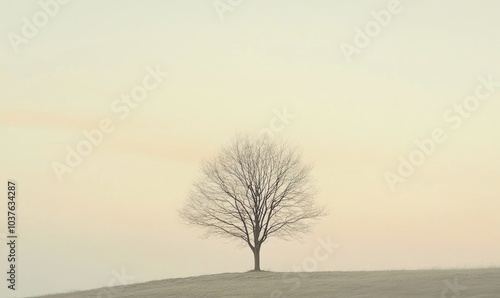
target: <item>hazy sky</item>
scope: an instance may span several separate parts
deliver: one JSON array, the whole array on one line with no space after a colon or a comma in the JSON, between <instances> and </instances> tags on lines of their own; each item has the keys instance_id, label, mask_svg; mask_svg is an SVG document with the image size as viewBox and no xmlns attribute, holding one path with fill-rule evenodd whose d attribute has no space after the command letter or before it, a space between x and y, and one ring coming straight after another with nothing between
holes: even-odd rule
<instances>
[{"instance_id":1,"label":"hazy sky","mask_svg":"<svg viewBox=\"0 0 500 298\"><path fill-rule=\"evenodd\" d=\"M19 183L18 214L18 296L92 288L112 284L123 269L136 282L175 277L250 270L254 264L250 249L219 239L200 240L201 231L181 225L177 212L198 173L199 161L212 155L238 132L257 133L276 124L275 136L286 138L303 148L304 160L315 164L313 175L319 188L318 203L328 205L332 213L318 224L313 234L301 243L270 240L262 249L262 269L288 272L314 255L318 238L332 240L341 245L314 270L372 270L500 265L500 138L500 87L483 86L478 77L500 83L500 3L495 1L399 1L398 12L348 60L341 49L342 42L354 46L356 38L381 10L387 10L390 1L230 1L235 5L220 18L212 0L152 1L72 1L59 7L34 37L26 38L16 51L12 44L13 34L23 38L23 28L37 15L44 21L39 1L0 0L0 153L1 210L5 210L7 179L14 179ZM435 129L442 129L447 139L407 178L392 191L384 176L389 171L397 175L400 155L406 159L418 148L414 141L429 138ZM110 119L114 128L71 173L63 173L61 182L53 169L54 162L65 164L68 147L74 149L86 138L82 131L97 129L103 119ZM464 117L454 107L479 90L490 95ZM145 80L150 88L145 99L128 109L121 96L141 89ZM0 248L0 272L7 270L5 243ZM0 232L5 233L6 213L0 213ZM154 79L150 72L157 68L168 74ZM2 281L0 295L13 295ZM285 112L294 116L283 121L276 115Z\"/></svg>"}]
</instances>

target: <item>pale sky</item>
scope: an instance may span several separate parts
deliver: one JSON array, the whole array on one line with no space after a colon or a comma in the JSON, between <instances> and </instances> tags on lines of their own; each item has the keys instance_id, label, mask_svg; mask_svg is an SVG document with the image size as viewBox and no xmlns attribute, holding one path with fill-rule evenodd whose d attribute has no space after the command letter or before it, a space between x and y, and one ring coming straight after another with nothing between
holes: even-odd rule
<instances>
[{"instance_id":1,"label":"pale sky","mask_svg":"<svg viewBox=\"0 0 500 298\"><path fill-rule=\"evenodd\" d=\"M288 272L313 255L319 239L330 238L341 246L314 270L371 270L498 266L500 262L500 136L500 90L498 86L456 130L442 116L476 92L480 77L500 83L500 3L495 1L399 1L399 12L348 62L339 46L344 42L353 45L357 30L375 19L372 13L387 9L389 1L243 1L219 17L212 1L117 1L75 0L57 6L59 11L16 51L10 41L12 33L22 37L24 21L43 11L37 1L0 0L0 153L1 211L7 206L6 185L9 178L18 181L18 289L14 295L3 281L0 286L0 296L16 297L101 287L114 282L114 272L126 272L133 282L227 272L242 272L253 268L251 249L219 239L200 239L201 230L182 225L177 213L198 174L201 159L211 157L238 132L258 133L275 122L283 129L274 134L302 147L305 162L315 163L313 174L318 190L317 203L329 205L331 212L303 242L284 242L272 239L262 247L262 269ZM397 174L400 156L406 158L419 147L413 142L430 137L434 129L442 129L448 138L393 192L383 175L389 171ZM85 137L81 130L94 130L107 117L115 129L60 181L53 169L54 162L65 163L68 147L75 149ZM156 67L169 74L122 120L112 107L122 94L129 94ZM6 244L0 246L0 273L8 270ZM284 110L294 116L285 123L273 120ZM0 233L6 233L6 212L0 214Z\"/></svg>"}]
</instances>

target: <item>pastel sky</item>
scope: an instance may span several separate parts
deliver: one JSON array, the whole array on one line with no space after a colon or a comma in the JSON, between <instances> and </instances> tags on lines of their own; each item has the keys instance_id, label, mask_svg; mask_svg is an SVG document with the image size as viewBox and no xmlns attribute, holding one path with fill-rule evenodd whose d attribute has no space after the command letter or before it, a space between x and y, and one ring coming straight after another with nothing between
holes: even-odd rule
<instances>
[{"instance_id":1,"label":"pastel sky","mask_svg":"<svg viewBox=\"0 0 500 298\"><path fill-rule=\"evenodd\" d=\"M219 239L200 239L201 230L184 227L177 213L199 171L200 160L211 157L238 132L258 133L278 123L274 136L287 139L303 148L304 161L315 164L313 174L318 190L317 203L329 205L331 212L302 243L271 240L262 248L262 269L276 271L290 271L312 257L320 239L328 239L340 245L326 260L318 262L314 270L369 270L498 266L500 262L500 116L500 34L499 1L399 1L399 11L348 60L339 46L343 43L355 46L356 35L382 11L388 9L390 1L289 1L230 1L235 5L220 18L213 1L107 0L75 0L57 6L59 10L27 41L13 48L12 33L21 36L25 22L43 11L38 1L0 0L0 167L1 211L7 206L7 179L18 182L18 292L7 291L5 281L0 284L0 295L22 296L95 288L115 283L115 273L125 271L131 282L227 272L240 272L252 269L253 261L250 249ZM384 175L389 171L397 175L400 157L406 159L419 148L414 141L430 138L435 129L441 129L446 138L393 192ZM53 168L54 163L65 164L69 148L75 149L86 138L83 132L98 128L102 119L110 119L114 127L81 163L59 179ZM123 120L113 106L146 79L152 85L151 68L168 73ZM475 94L478 88L487 99L468 103L475 108L464 117L453 109ZM7 271L6 245L0 245L0 272ZM6 233L6 212L0 212L0 233ZM478 78L494 81L486 87ZM277 115L289 113L284 122Z\"/></svg>"}]
</instances>

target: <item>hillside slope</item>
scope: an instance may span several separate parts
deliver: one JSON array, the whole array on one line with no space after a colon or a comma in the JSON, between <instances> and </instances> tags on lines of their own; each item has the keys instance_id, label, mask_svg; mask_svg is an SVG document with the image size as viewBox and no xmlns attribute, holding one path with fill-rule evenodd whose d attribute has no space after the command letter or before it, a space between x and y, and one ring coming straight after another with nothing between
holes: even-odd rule
<instances>
[{"instance_id":1,"label":"hillside slope","mask_svg":"<svg viewBox=\"0 0 500 298\"><path fill-rule=\"evenodd\" d=\"M112 288L107 288L62 294L42 296L46 298L60 298L64 297L73 298L106 297L121 297L139 298L144 297L382 297L496 297L500 297L500 269L464 269L462 270L385 271L361 272L327 272L293 273L266 272L228 273L195 277L163 280Z\"/></svg>"}]
</instances>

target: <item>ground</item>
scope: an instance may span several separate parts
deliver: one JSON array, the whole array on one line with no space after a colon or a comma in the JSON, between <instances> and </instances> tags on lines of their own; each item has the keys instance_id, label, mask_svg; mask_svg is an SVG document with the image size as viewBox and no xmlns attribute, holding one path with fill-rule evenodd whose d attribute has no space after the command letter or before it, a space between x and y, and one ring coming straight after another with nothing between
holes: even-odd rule
<instances>
[{"instance_id":1,"label":"ground","mask_svg":"<svg viewBox=\"0 0 500 298\"><path fill-rule=\"evenodd\" d=\"M230 273L184 278L162 280L111 288L107 288L62 294L42 296L48 298L121 297L139 298L144 297L294 297L378 297L383 298L398 297L444 297L448 298L463 297L500 297L500 269L489 269L429 270L401 271L343 272L321 272L299 273L264 272Z\"/></svg>"}]
</instances>

